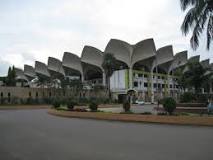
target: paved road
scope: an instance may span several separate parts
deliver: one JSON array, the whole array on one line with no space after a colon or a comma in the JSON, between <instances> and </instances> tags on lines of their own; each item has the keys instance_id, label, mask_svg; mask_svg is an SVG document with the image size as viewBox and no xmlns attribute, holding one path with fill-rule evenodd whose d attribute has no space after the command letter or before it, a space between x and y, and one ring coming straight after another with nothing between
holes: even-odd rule
<instances>
[{"instance_id":1,"label":"paved road","mask_svg":"<svg viewBox=\"0 0 213 160\"><path fill-rule=\"evenodd\" d=\"M128 123L103 121L72 119L56 117L46 114L46 110L21 110L17 111L0 111L0 160L137 160L141 159L148 160L213 160L213 128L203 127L178 126Z\"/></svg>"}]
</instances>

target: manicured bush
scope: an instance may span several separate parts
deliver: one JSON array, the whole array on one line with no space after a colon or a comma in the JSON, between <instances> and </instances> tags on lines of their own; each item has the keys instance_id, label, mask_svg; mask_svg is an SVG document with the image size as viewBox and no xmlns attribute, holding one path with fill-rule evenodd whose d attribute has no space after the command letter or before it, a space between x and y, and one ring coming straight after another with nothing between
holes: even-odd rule
<instances>
[{"instance_id":1,"label":"manicured bush","mask_svg":"<svg viewBox=\"0 0 213 160\"><path fill-rule=\"evenodd\" d=\"M129 112L131 107L130 102L126 101L123 103L123 108L125 112Z\"/></svg>"},{"instance_id":2,"label":"manicured bush","mask_svg":"<svg viewBox=\"0 0 213 160\"><path fill-rule=\"evenodd\" d=\"M92 112L96 112L98 108L98 104L94 101L91 101L89 105L89 107Z\"/></svg>"},{"instance_id":3,"label":"manicured bush","mask_svg":"<svg viewBox=\"0 0 213 160\"><path fill-rule=\"evenodd\" d=\"M168 112L171 116L173 112L176 108L176 102L173 98L169 97L165 98L164 98L163 102L163 106L166 112Z\"/></svg>"}]
</instances>

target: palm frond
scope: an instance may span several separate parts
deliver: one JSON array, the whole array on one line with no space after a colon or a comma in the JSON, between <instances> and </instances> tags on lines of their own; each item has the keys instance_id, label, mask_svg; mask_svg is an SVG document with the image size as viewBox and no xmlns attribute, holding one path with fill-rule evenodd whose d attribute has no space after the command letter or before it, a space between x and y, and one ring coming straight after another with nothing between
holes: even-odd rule
<instances>
[{"instance_id":1,"label":"palm frond","mask_svg":"<svg viewBox=\"0 0 213 160\"><path fill-rule=\"evenodd\" d=\"M187 13L181 26L181 31L182 29L183 34L187 35L189 33L189 29L193 26L193 24L196 20L196 15L195 17L196 12L196 8L194 7L190 9Z\"/></svg>"},{"instance_id":2,"label":"palm frond","mask_svg":"<svg viewBox=\"0 0 213 160\"><path fill-rule=\"evenodd\" d=\"M180 0L181 8L184 12L188 7L196 4L198 0Z\"/></svg>"},{"instance_id":3,"label":"palm frond","mask_svg":"<svg viewBox=\"0 0 213 160\"><path fill-rule=\"evenodd\" d=\"M209 50L210 49L210 45L213 38L213 15L210 15L207 26L207 49Z\"/></svg>"}]
</instances>

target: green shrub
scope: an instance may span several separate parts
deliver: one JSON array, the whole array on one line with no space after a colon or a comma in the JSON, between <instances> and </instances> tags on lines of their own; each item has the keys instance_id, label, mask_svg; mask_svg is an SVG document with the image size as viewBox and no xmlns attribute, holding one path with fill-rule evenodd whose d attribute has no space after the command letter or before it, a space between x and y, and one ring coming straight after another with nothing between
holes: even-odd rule
<instances>
[{"instance_id":1,"label":"green shrub","mask_svg":"<svg viewBox=\"0 0 213 160\"><path fill-rule=\"evenodd\" d=\"M58 109L60 107L61 103L59 100L55 100L52 104L55 109Z\"/></svg>"},{"instance_id":2,"label":"green shrub","mask_svg":"<svg viewBox=\"0 0 213 160\"><path fill-rule=\"evenodd\" d=\"M171 115L176 108L176 102L173 98L169 97L165 98L164 98L163 102L163 106L166 112L167 112Z\"/></svg>"},{"instance_id":3,"label":"green shrub","mask_svg":"<svg viewBox=\"0 0 213 160\"><path fill-rule=\"evenodd\" d=\"M208 100L208 95L202 94L196 94L195 97L196 98L196 102L201 103L206 103Z\"/></svg>"},{"instance_id":4,"label":"green shrub","mask_svg":"<svg viewBox=\"0 0 213 160\"><path fill-rule=\"evenodd\" d=\"M81 105L86 105L90 102L89 101L88 99L84 97L80 97L78 100L78 103Z\"/></svg>"},{"instance_id":5,"label":"green shrub","mask_svg":"<svg viewBox=\"0 0 213 160\"><path fill-rule=\"evenodd\" d=\"M91 101L89 105L89 107L92 112L96 112L98 108L98 104L94 101Z\"/></svg>"},{"instance_id":6,"label":"green shrub","mask_svg":"<svg viewBox=\"0 0 213 160\"><path fill-rule=\"evenodd\" d=\"M140 114L144 115L152 115L152 113L150 112L144 112Z\"/></svg>"},{"instance_id":7,"label":"green shrub","mask_svg":"<svg viewBox=\"0 0 213 160\"><path fill-rule=\"evenodd\" d=\"M180 102L185 103L191 102L195 101L195 97L193 93L190 92L187 92L183 93L180 97Z\"/></svg>"},{"instance_id":8,"label":"green shrub","mask_svg":"<svg viewBox=\"0 0 213 160\"><path fill-rule=\"evenodd\" d=\"M126 111L128 112L122 112L119 114L134 114L134 112L130 111Z\"/></svg>"},{"instance_id":9,"label":"green shrub","mask_svg":"<svg viewBox=\"0 0 213 160\"><path fill-rule=\"evenodd\" d=\"M68 100L67 103L67 107L69 110L73 110L75 106L76 105L78 104L74 101L70 100Z\"/></svg>"},{"instance_id":10,"label":"green shrub","mask_svg":"<svg viewBox=\"0 0 213 160\"><path fill-rule=\"evenodd\" d=\"M130 103L127 101L123 103L123 108L125 112L129 112L131 107Z\"/></svg>"}]
</instances>

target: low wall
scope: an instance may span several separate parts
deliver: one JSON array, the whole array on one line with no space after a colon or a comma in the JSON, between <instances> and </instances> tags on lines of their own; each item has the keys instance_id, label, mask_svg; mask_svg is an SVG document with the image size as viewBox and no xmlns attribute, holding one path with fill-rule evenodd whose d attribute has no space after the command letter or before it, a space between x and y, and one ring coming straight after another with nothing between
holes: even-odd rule
<instances>
[{"instance_id":1,"label":"low wall","mask_svg":"<svg viewBox=\"0 0 213 160\"><path fill-rule=\"evenodd\" d=\"M102 98L106 97L106 92L103 90L96 91L92 90L83 90L79 91L74 89L64 89L46 88L35 88L17 87L2 87L1 85L0 90L0 96L1 104L3 100L6 103L12 103L11 101L14 99L18 100L23 99L30 99L28 98L35 99L44 99L61 98L77 97L86 98L94 97L98 98Z\"/></svg>"}]
</instances>

